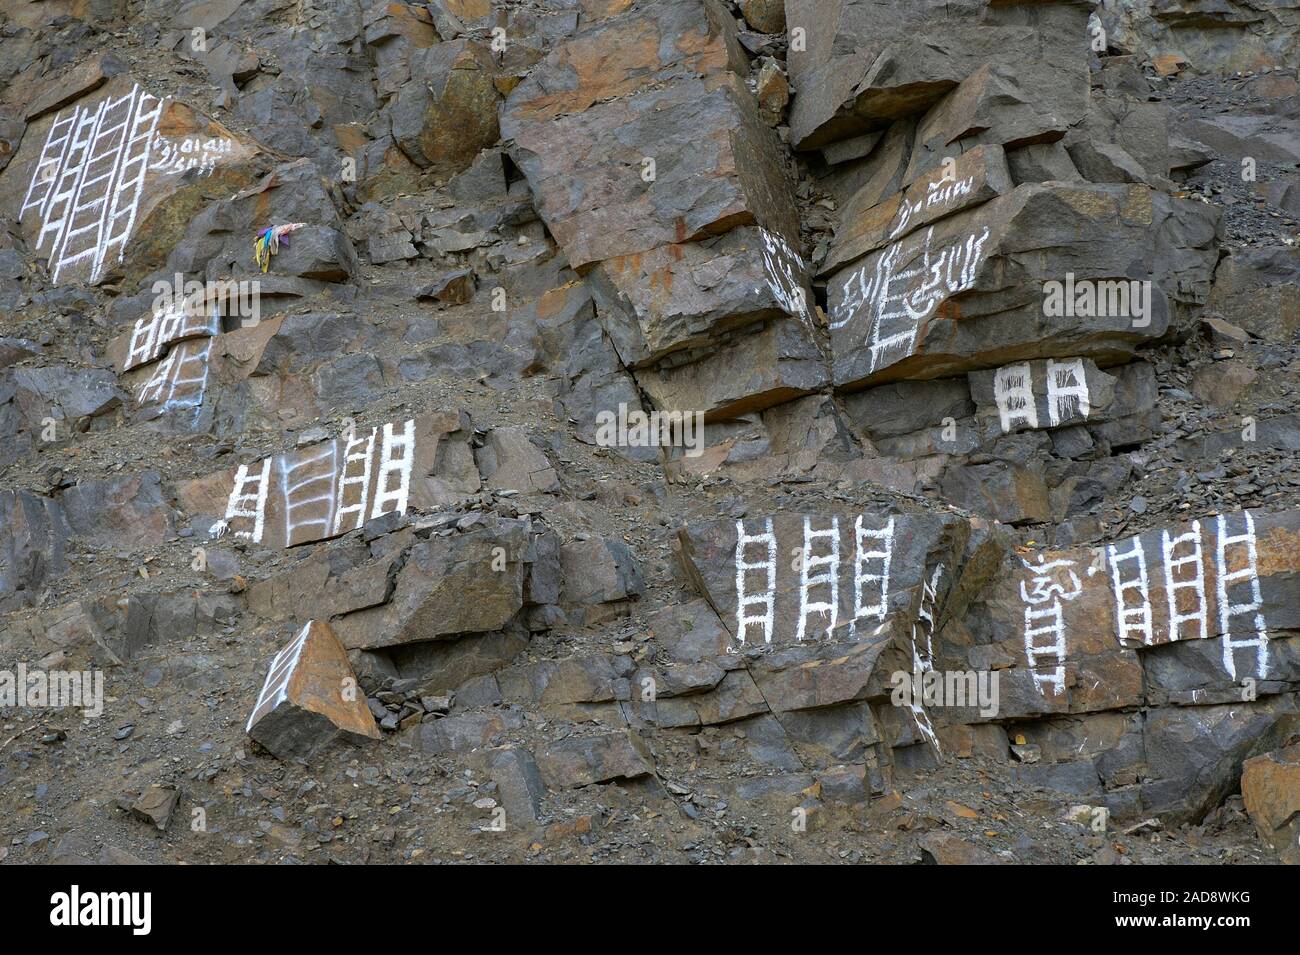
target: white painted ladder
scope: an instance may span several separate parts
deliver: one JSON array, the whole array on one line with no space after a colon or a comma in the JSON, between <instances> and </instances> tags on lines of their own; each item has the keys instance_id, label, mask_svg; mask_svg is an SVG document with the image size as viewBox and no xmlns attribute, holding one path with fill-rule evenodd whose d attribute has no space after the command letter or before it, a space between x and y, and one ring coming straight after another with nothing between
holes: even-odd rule
<instances>
[{"instance_id":1,"label":"white painted ladder","mask_svg":"<svg viewBox=\"0 0 1300 955\"><path fill-rule=\"evenodd\" d=\"M838 583L840 559L840 534L838 517L833 517L830 528L818 530L812 529L810 517L804 516L804 539L801 563L800 605L796 639L801 643L805 636L808 617L814 613L828 620L824 630L828 636L834 628L838 619ZM812 589L826 587L829 591L829 600L812 600ZM818 541L828 543L828 549L823 553L814 555L814 547Z\"/></svg>"},{"instance_id":2,"label":"white painted ladder","mask_svg":"<svg viewBox=\"0 0 1300 955\"><path fill-rule=\"evenodd\" d=\"M1134 634L1145 646L1153 642L1152 618L1146 560L1140 537L1136 535L1129 540L1130 546L1128 550L1121 552L1116 544L1109 545L1108 550L1116 608L1119 637L1121 646L1127 646ZM1130 565L1127 578L1123 568Z\"/></svg>"},{"instance_id":3,"label":"white painted ladder","mask_svg":"<svg viewBox=\"0 0 1300 955\"><path fill-rule=\"evenodd\" d=\"M414 419L408 419L404 424L401 435L395 434L392 423L384 424L380 460L376 477L376 488L371 519L393 511L404 514L407 508L409 488L415 448Z\"/></svg>"},{"instance_id":4,"label":"white painted ladder","mask_svg":"<svg viewBox=\"0 0 1300 955\"><path fill-rule=\"evenodd\" d=\"M1222 637L1224 666L1229 676L1235 680L1237 676L1235 654L1236 649L1255 649L1255 677L1263 679L1268 661L1268 634L1262 611L1262 597L1258 575L1257 555L1254 520L1247 509L1243 512L1245 533L1229 536L1227 528L1227 518L1221 514L1217 517L1217 599ZM1248 617L1247 627L1255 634L1248 639L1232 640L1231 622L1234 617ZM1229 571L1229 547L1239 547L1240 567ZM1231 602L1229 588L1248 590L1248 600L1238 603Z\"/></svg>"},{"instance_id":5,"label":"white painted ladder","mask_svg":"<svg viewBox=\"0 0 1300 955\"><path fill-rule=\"evenodd\" d=\"M857 637L857 621L865 619L884 620L888 612L889 582L895 518L891 515L885 526L879 529L864 528L862 515L858 515L855 519L854 590L854 611L851 626L851 636ZM875 590L875 600L867 604L864 592L869 588Z\"/></svg>"},{"instance_id":6,"label":"white painted ladder","mask_svg":"<svg viewBox=\"0 0 1300 955\"><path fill-rule=\"evenodd\" d=\"M756 624L762 626L765 643L770 644L773 636L777 546L771 518L765 518L763 533L750 535L745 532L743 520L736 521L737 539L735 555L737 606L737 640L742 645L746 642L749 626ZM755 570L764 572L765 582L760 592L752 594L747 591L746 574ZM761 545L763 556L759 560L751 561L746 558L746 549L753 544ZM762 613L754 614L750 612L750 607L762 607Z\"/></svg>"},{"instance_id":7,"label":"white painted ladder","mask_svg":"<svg viewBox=\"0 0 1300 955\"><path fill-rule=\"evenodd\" d=\"M366 438L359 438L354 435L348 439L344 449L342 474L339 486L339 506L335 511L334 534L342 531L345 518L356 513L356 519L352 529L358 528L364 523L371 478L371 459L378 429L372 429ZM357 488L357 494L354 503L348 503L349 488ZM355 469L358 464L361 469L359 475Z\"/></svg>"},{"instance_id":8,"label":"white painted ladder","mask_svg":"<svg viewBox=\"0 0 1300 955\"><path fill-rule=\"evenodd\" d=\"M1201 526L1199 521L1192 521L1190 531L1172 538L1167 531L1162 531L1162 541L1169 620L1169 639L1175 641L1185 639L1182 632L1183 624L1197 624L1200 632L1192 632L1191 637L1203 639L1207 636L1207 630ZM1193 610L1185 613L1179 607L1179 592L1190 592L1193 598ZM1190 568L1190 574L1184 571Z\"/></svg>"}]
</instances>

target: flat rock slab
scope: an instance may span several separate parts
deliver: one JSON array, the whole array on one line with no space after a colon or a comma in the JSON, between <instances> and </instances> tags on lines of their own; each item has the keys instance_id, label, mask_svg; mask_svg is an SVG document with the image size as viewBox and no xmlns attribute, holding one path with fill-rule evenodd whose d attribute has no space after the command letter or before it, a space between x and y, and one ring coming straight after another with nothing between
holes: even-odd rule
<instances>
[{"instance_id":1,"label":"flat rock slab","mask_svg":"<svg viewBox=\"0 0 1300 955\"><path fill-rule=\"evenodd\" d=\"M0 204L14 212L30 250L47 261L52 282L98 284L140 253L158 254L162 243L174 243L184 222L172 219L169 206L183 204L181 193L237 187L251 179L250 160L258 154L257 148L177 99L157 97L131 76L121 72L109 79L97 70L95 83L78 83L66 96L60 93L27 130L17 155L0 176ZM199 184L216 176L218 184Z\"/></svg>"},{"instance_id":2,"label":"flat rock slab","mask_svg":"<svg viewBox=\"0 0 1300 955\"><path fill-rule=\"evenodd\" d=\"M1166 668L1190 667L1196 678L1192 685L1205 686L1200 650L1214 659L1218 687L1241 699L1243 686L1256 692L1300 678L1295 654L1284 649L1285 638L1300 626L1300 552L1297 548L1300 512L1260 513L1241 511L1154 530L1101 547L1046 552L1015 558L1000 580L963 618L975 645L964 651L965 663L978 670L1000 667L1003 685L1001 717L1048 713L1075 713L1142 705L1146 700L1143 656L1155 652ZM1213 702L1209 686L1185 702ZM1165 673L1160 681L1177 684L1176 676ZM1197 653L1185 658L1170 655L1195 649Z\"/></svg>"},{"instance_id":3,"label":"flat rock slab","mask_svg":"<svg viewBox=\"0 0 1300 955\"><path fill-rule=\"evenodd\" d=\"M739 648L750 646L791 646L808 641L849 641L889 632L900 622L910 625L918 607L923 587L938 574L944 593L960 569L957 565L968 527L952 515L881 513L857 514L774 514L689 525L678 532L680 550L697 588L718 613Z\"/></svg>"},{"instance_id":4,"label":"flat rock slab","mask_svg":"<svg viewBox=\"0 0 1300 955\"><path fill-rule=\"evenodd\" d=\"M666 361L654 368L637 372L637 383L660 412L703 413L706 421L726 420L788 402L828 385L830 372L809 326L799 320L784 318L739 330L695 360L679 364Z\"/></svg>"},{"instance_id":5,"label":"flat rock slab","mask_svg":"<svg viewBox=\"0 0 1300 955\"><path fill-rule=\"evenodd\" d=\"M987 201L1012 189L1013 185L1003 150L999 144L978 147L952 157L952 162L916 179L905 189L876 204L863 208L861 203L872 194L863 192L864 199L852 198L842 211L831 251L822 266L822 272L830 272L881 247L904 237L947 216Z\"/></svg>"},{"instance_id":6,"label":"flat rock slab","mask_svg":"<svg viewBox=\"0 0 1300 955\"><path fill-rule=\"evenodd\" d=\"M1026 184L976 207L951 215L875 251L832 275L827 288L835 385L846 389L905 378L927 378L1001 365L1015 360L1073 355L1111 363L1127 359L1139 343L1159 337L1168 329L1174 302L1205 301L1213 268L1217 213L1202 204L1170 198L1141 185L1072 185Z\"/></svg>"},{"instance_id":7,"label":"flat rock slab","mask_svg":"<svg viewBox=\"0 0 1300 955\"><path fill-rule=\"evenodd\" d=\"M481 483L469 444L470 428L468 416L461 412L435 413L367 429L263 459L183 485L177 494L188 513L217 515L211 532L218 537L227 535L269 546L286 547L326 539L360 528L369 520L391 513L405 513L409 508L432 509L473 494Z\"/></svg>"},{"instance_id":8,"label":"flat rock slab","mask_svg":"<svg viewBox=\"0 0 1300 955\"><path fill-rule=\"evenodd\" d=\"M542 777L550 789L576 788L619 779L635 779L653 772L653 766L642 745L631 733L626 731L591 737L573 738L550 744L539 750L536 759Z\"/></svg>"},{"instance_id":9,"label":"flat rock slab","mask_svg":"<svg viewBox=\"0 0 1300 955\"><path fill-rule=\"evenodd\" d=\"M386 603L347 614L336 621L335 628L343 645L350 649L372 649L406 643L455 638L466 634L498 631L510 623L523 606L526 551L531 529L527 520L490 517L483 525L462 533L436 535L413 545L395 576L392 593Z\"/></svg>"}]
</instances>

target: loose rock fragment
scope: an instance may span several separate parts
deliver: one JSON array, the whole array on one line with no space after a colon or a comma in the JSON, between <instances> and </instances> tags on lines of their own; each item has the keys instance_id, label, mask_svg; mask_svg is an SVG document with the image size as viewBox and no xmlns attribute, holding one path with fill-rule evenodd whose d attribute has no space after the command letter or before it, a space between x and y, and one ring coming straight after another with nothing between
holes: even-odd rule
<instances>
[{"instance_id":1,"label":"loose rock fragment","mask_svg":"<svg viewBox=\"0 0 1300 955\"><path fill-rule=\"evenodd\" d=\"M256 705L245 729L251 737L279 758L306 761L338 737L379 739L380 734L359 690L345 652L329 625L322 621L311 621L301 629L290 644L274 657Z\"/></svg>"}]
</instances>

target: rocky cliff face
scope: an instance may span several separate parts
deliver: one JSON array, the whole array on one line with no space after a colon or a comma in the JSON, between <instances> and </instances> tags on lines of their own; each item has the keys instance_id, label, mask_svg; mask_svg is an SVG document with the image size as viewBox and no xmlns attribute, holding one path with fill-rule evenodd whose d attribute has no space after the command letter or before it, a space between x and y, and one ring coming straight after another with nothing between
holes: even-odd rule
<instances>
[{"instance_id":1,"label":"rocky cliff face","mask_svg":"<svg viewBox=\"0 0 1300 955\"><path fill-rule=\"evenodd\" d=\"M1295 860L1300 687L1299 328L1300 324L1300 21L1288 3L1017 2L884 0L489 0L158 3L153 0L0 1L0 860L301 861L1231 861Z\"/></svg>"}]
</instances>

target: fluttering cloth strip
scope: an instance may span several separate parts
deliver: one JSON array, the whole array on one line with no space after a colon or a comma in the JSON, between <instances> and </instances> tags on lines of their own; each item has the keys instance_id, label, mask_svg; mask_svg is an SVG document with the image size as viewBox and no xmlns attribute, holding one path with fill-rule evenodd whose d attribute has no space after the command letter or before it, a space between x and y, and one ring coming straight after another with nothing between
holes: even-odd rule
<instances>
[{"instance_id":1,"label":"fluttering cloth strip","mask_svg":"<svg viewBox=\"0 0 1300 955\"><path fill-rule=\"evenodd\" d=\"M268 272L271 256L278 253L282 237L305 226L305 223L290 223L273 226L262 231L257 234L254 243L255 260L263 273Z\"/></svg>"}]
</instances>

